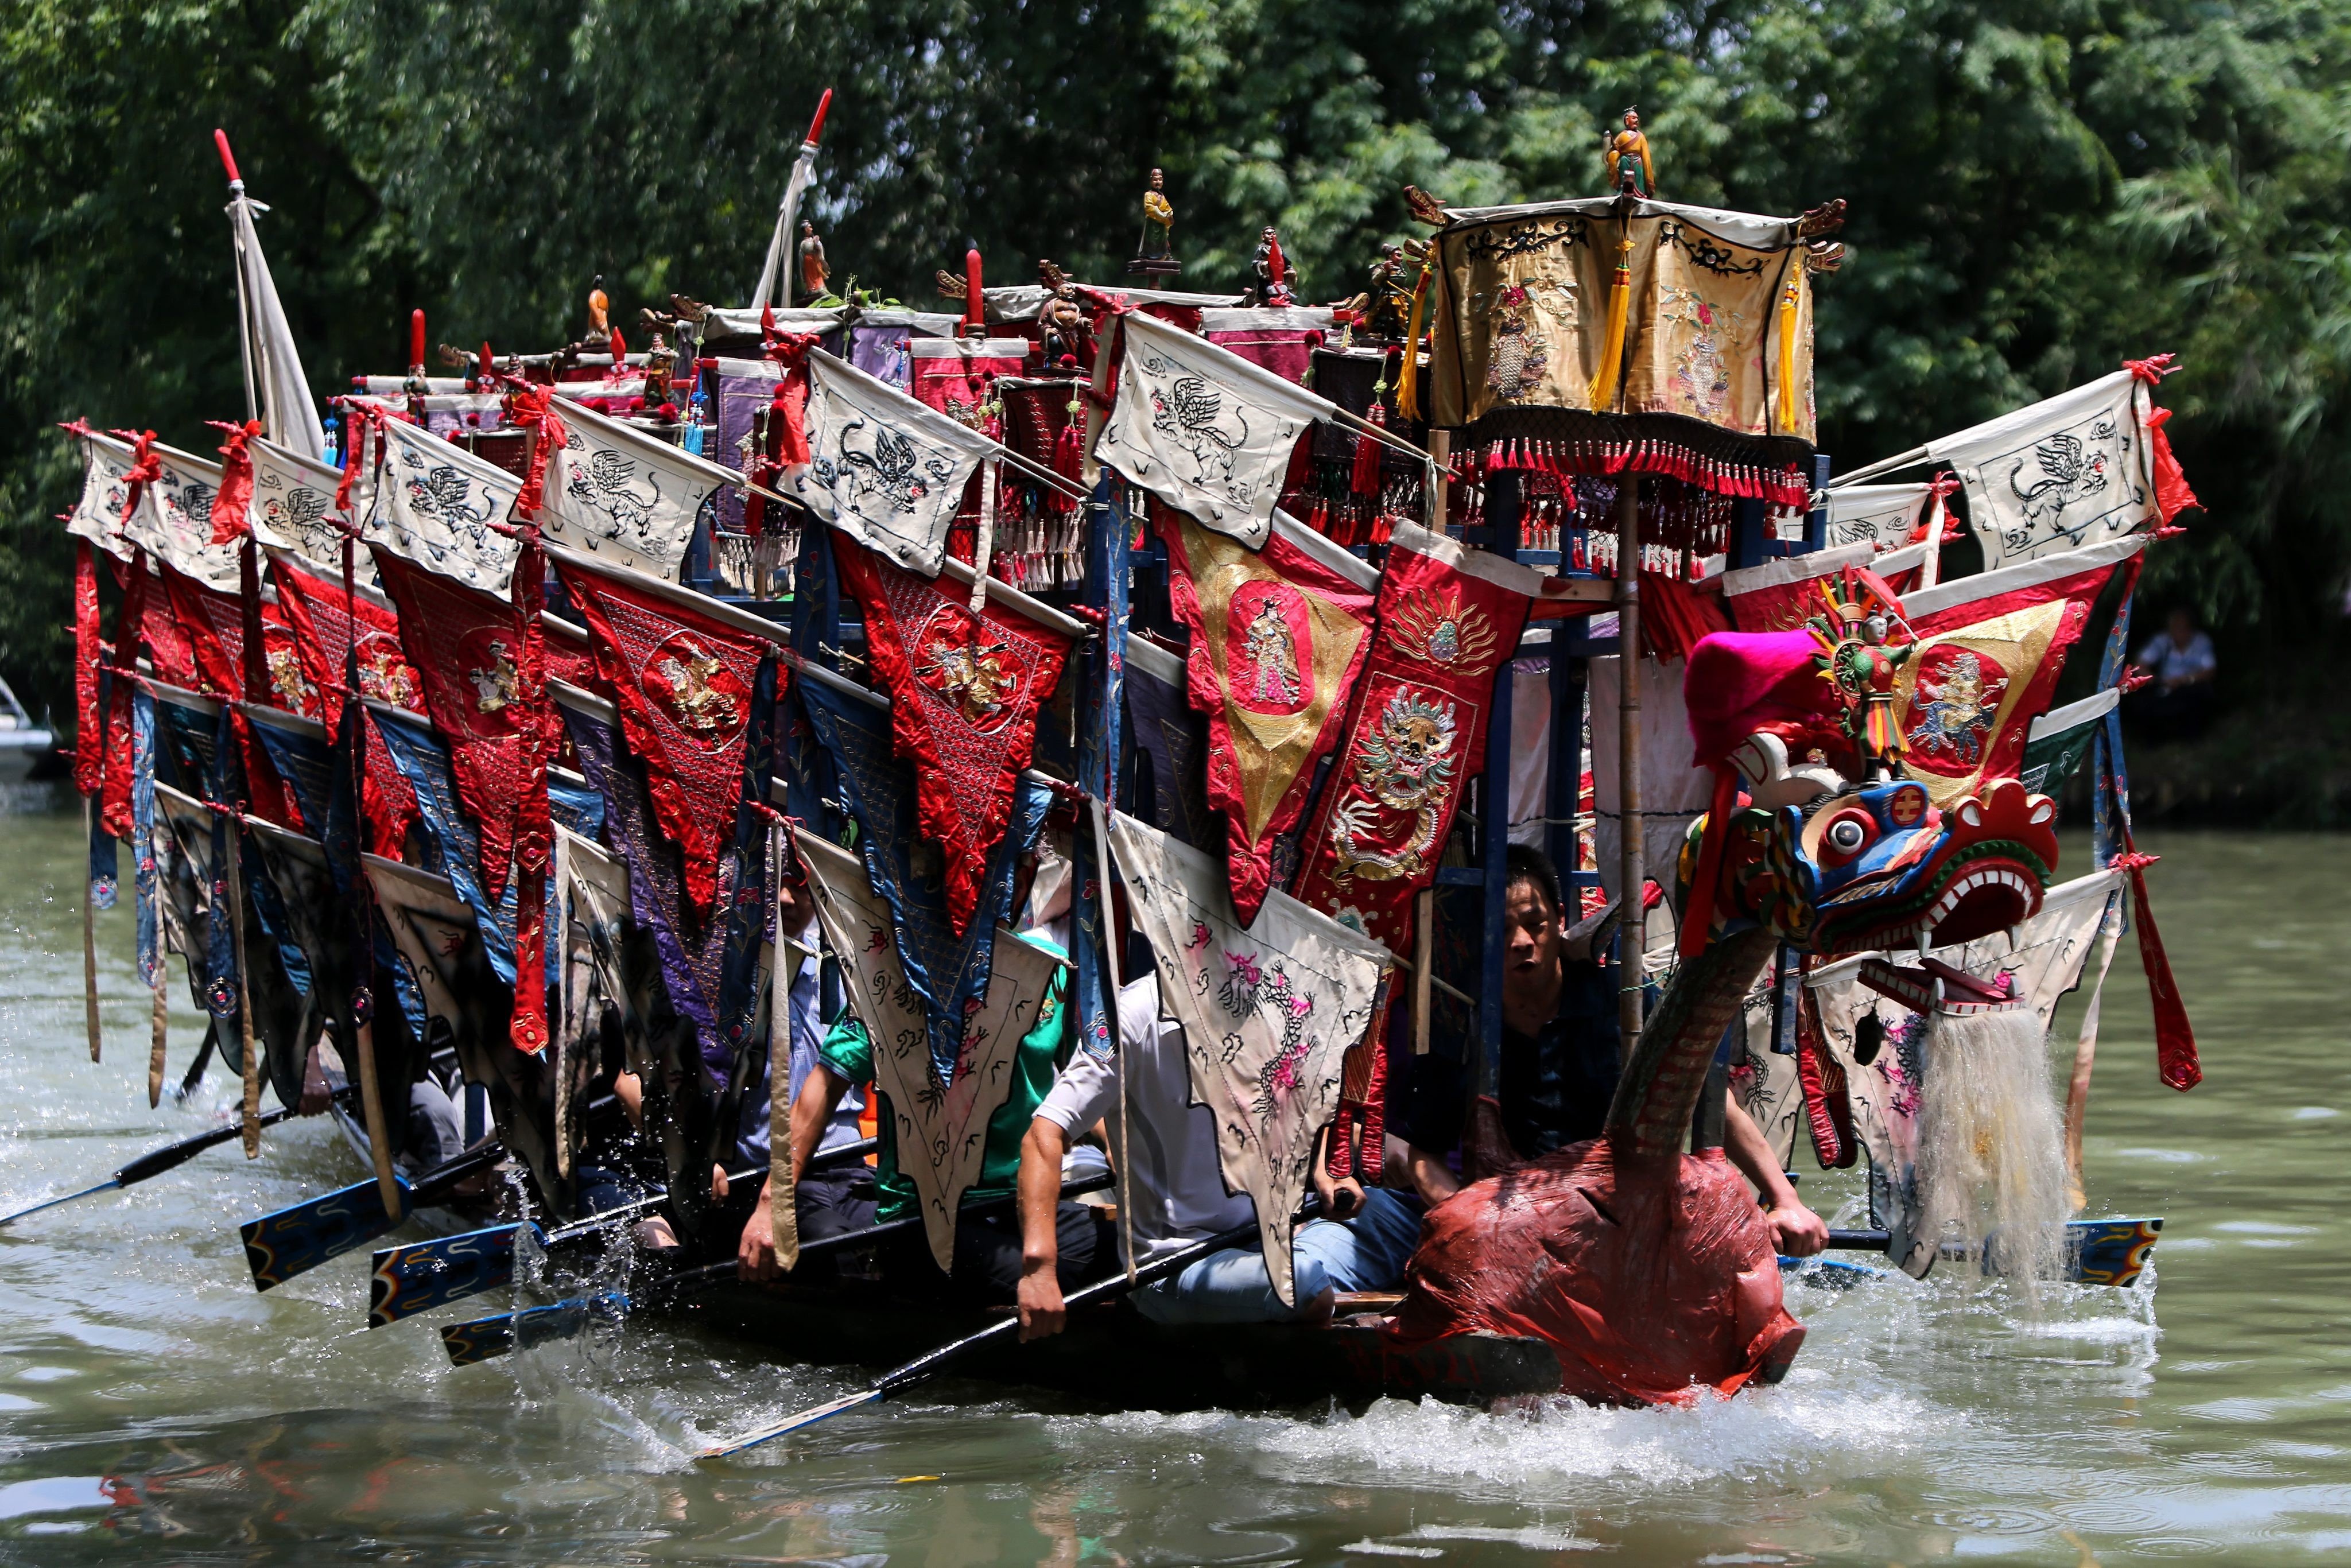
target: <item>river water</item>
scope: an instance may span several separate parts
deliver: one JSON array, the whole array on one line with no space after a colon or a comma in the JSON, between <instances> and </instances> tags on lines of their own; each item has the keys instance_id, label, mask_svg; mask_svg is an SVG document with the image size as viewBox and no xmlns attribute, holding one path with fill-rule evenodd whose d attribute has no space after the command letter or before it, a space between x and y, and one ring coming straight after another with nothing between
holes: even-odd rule
<instances>
[{"instance_id":1,"label":"river water","mask_svg":"<svg viewBox=\"0 0 2351 1568\"><path fill-rule=\"evenodd\" d=\"M2070 1291L2034 1318L1957 1268L1843 1292L1791 1291L1812 1337L1784 1385L1692 1411L1479 1413L1397 1402L1275 1416L1101 1414L1062 1398L959 1384L838 1419L714 1471L687 1461L698 1442L855 1387L853 1373L770 1366L742 1343L668 1329L625 1331L455 1372L425 1322L365 1331L365 1257L350 1255L261 1297L250 1288L235 1223L364 1174L328 1125L274 1129L256 1164L228 1145L158 1180L42 1215L0 1233L0 1563L161 1562L1071 1563L1565 1562L1599 1551L1632 1563L2124 1562L2168 1556L2284 1563L2351 1556L2351 1226L2343 1218L2351 980L2351 837L2158 836L2154 896L2203 1046L2207 1082L2185 1097L2157 1083L2145 987L2126 940L2109 984L2086 1145L2092 1212L2166 1216L2156 1287ZM147 998L132 980L130 901L99 924L107 1061L89 1063L81 1019L76 818L23 811L0 818L0 945L16 978L0 998L0 1047L14 1069L0 1116L0 1209L99 1177L126 1157L226 1116L234 1088L219 1071L188 1104L146 1110ZM174 1078L202 1035L175 973ZM1806 1172L1804 1189L1825 1209L1851 1197L1849 1174Z\"/></svg>"}]
</instances>

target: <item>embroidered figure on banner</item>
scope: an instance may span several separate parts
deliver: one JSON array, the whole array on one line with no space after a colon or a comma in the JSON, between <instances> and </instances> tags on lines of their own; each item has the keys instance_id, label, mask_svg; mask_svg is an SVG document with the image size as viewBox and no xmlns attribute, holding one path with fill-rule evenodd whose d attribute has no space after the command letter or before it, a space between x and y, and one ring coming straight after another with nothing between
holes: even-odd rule
<instances>
[{"instance_id":1,"label":"embroidered figure on banner","mask_svg":"<svg viewBox=\"0 0 2351 1568\"><path fill-rule=\"evenodd\" d=\"M1350 799L1332 810L1330 832L1338 857L1333 879L1342 884L1358 876L1374 882L1419 876L1437 848L1445 806L1451 795L1458 759L1453 749L1458 729L1454 706L1400 689L1385 704L1378 728L1366 737L1356 761L1356 780L1373 799ZM1375 806L1414 815L1412 837L1393 853L1360 846L1359 841L1375 832Z\"/></svg>"},{"instance_id":2,"label":"embroidered figure on banner","mask_svg":"<svg viewBox=\"0 0 2351 1568\"><path fill-rule=\"evenodd\" d=\"M1145 373L1155 378L1174 377L1165 390L1151 391L1152 427L1192 457L1196 471L1188 482L1218 489L1237 506L1249 506L1256 487L1235 477L1236 455L1248 442L1249 434L1246 413L1238 408L1232 414L1239 432L1230 434L1222 429L1221 395L1201 376L1179 373L1182 367L1145 353L1140 360Z\"/></svg>"},{"instance_id":3,"label":"embroidered figure on banner","mask_svg":"<svg viewBox=\"0 0 2351 1568\"><path fill-rule=\"evenodd\" d=\"M317 692L303 674L296 651L290 647L265 645L265 662L272 690L281 700L281 706L293 712L308 712Z\"/></svg>"},{"instance_id":4,"label":"embroidered figure on banner","mask_svg":"<svg viewBox=\"0 0 2351 1568\"><path fill-rule=\"evenodd\" d=\"M215 487L199 479L192 478L174 487L167 469L166 476L157 483L166 517L174 520L183 519L192 543L200 549L209 541Z\"/></svg>"},{"instance_id":5,"label":"embroidered figure on banner","mask_svg":"<svg viewBox=\"0 0 2351 1568\"><path fill-rule=\"evenodd\" d=\"M1541 315L1527 287L1516 283L1499 291L1489 315L1494 335L1489 359L1486 381L1489 390L1505 402L1531 396L1541 384L1547 369L1548 345L1541 330Z\"/></svg>"},{"instance_id":6,"label":"embroidered figure on banner","mask_svg":"<svg viewBox=\"0 0 2351 1568\"><path fill-rule=\"evenodd\" d=\"M1728 410L1730 388L1726 355L1717 329L1727 322L1735 328L1745 319L1740 314L1723 310L1691 289L1667 285L1661 288L1665 302L1660 315L1689 330L1689 340L1675 353L1672 381L1684 406L1678 411L1710 420L1719 420Z\"/></svg>"},{"instance_id":7,"label":"embroidered figure on banner","mask_svg":"<svg viewBox=\"0 0 2351 1568\"><path fill-rule=\"evenodd\" d=\"M360 643L357 660L360 690L364 695L402 708L415 708L420 694L417 685L398 647L381 633L371 633Z\"/></svg>"},{"instance_id":8,"label":"embroidered figure on banner","mask_svg":"<svg viewBox=\"0 0 2351 1568\"><path fill-rule=\"evenodd\" d=\"M917 503L954 475L955 464L940 455L923 455L907 435L882 427L875 431L871 453L853 450L847 438L869 423L862 417L842 426L839 460L819 455L811 465L817 483L843 499L844 508L869 522L890 521L890 515L913 516ZM876 517L862 504L869 494L885 503L887 516Z\"/></svg>"},{"instance_id":9,"label":"embroidered figure on banner","mask_svg":"<svg viewBox=\"0 0 2351 1568\"><path fill-rule=\"evenodd\" d=\"M488 663L466 670L466 678L476 689L476 712L490 714L501 712L514 701L517 695L518 674L511 652L504 640L495 639L488 643Z\"/></svg>"},{"instance_id":10,"label":"embroidered figure on banner","mask_svg":"<svg viewBox=\"0 0 2351 1568\"><path fill-rule=\"evenodd\" d=\"M2054 524L2072 503L2105 491L2108 481L2108 455L2102 449L2091 450L2080 436L2061 431L2035 444L2029 460L2039 475L2029 486L2025 481L2029 459L2018 458L2010 475L2010 487L2021 503L2023 516L2031 525ZM2102 444L2112 439L2116 432L2111 421L2102 419L2088 431L2091 441ZM2033 543L2030 531L2010 530L2011 548L2022 551Z\"/></svg>"},{"instance_id":11,"label":"embroidered figure on banner","mask_svg":"<svg viewBox=\"0 0 2351 1568\"><path fill-rule=\"evenodd\" d=\"M653 493L649 497L639 495L632 486L638 476L635 465L622 454L608 448L596 450L583 467L570 463L566 496L605 519L604 538L617 539L632 533L640 543L649 540L656 519L653 509L663 500L657 481L646 479ZM570 432L566 451L584 451L586 443L578 432Z\"/></svg>"},{"instance_id":12,"label":"embroidered figure on banner","mask_svg":"<svg viewBox=\"0 0 2351 1568\"><path fill-rule=\"evenodd\" d=\"M303 552L321 559L327 559L324 549L308 548L340 540L340 534L330 534L318 526L330 509L330 497L304 485L287 488L278 473L265 470L256 479L256 488L285 493L269 497L262 502L262 514L266 523L284 535L302 542Z\"/></svg>"},{"instance_id":13,"label":"embroidered figure on banner","mask_svg":"<svg viewBox=\"0 0 2351 1568\"><path fill-rule=\"evenodd\" d=\"M484 537L483 525L489 519L488 507L470 505L474 488L469 479L453 465L434 466L423 476L413 476L405 482L412 508L455 531L463 530L476 540ZM403 449L403 462L423 467L423 459Z\"/></svg>"},{"instance_id":14,"label":"embroidered figure on banner","mask_svg":"<svg viewBox=\"0 0 2351 1568\"><path fill-rule=\"evenodd\" d=\"M1921 667L1913 707L1921 716L1907 733L1911 748L1926 758L1939 759L1948 755L1952 760L1970 766L1980 763L2001 702L2010 682L1996 670L1987 674L1982 659L1975 652L1962 651L1939 669Z\"/></svg>"},{"instance_id":15,"label":"embroidered figure on banner","mask_svg":"<svg viewBox=\"0 0 2351 1568\"><path fill-rule=\"evenodd\" d=\"M705 744L721 745L731 739L746 721L747 691L720 658L702 647L690 633L680 632L664 643L649 660L639 679L645 691L661 701L670 718L684 732Z\"/></svg>"},{"instance_id":16,"label":"embroidered figure on banner","mask_svg":"<svg viewBox=\"0 0 2351 1568\"><path fill-rule=\"evenodd\" d=\"M979 641L967 626L959 639L950 634L926 636L914 673L918 681L953 704L964 721L977 729L990 728L1009 713L1007 698L1020 685L1019 673L1010 667L1004 644Z\"/></svg>"},{"instance_id":17,"label":"embroidered figure on banner","mask_svg":"<svg viewBox=\"0 0 2351 1568\"><path fill-rule=\"evenodd\" d=\"M1253 701L1285 708L1293 706L1299 702L1301 685L1297 652L1289 622L1271 595L1265 597L1246 634L1245 648L1252 666L1250 694Z\"/></svg>"}]
</instances>

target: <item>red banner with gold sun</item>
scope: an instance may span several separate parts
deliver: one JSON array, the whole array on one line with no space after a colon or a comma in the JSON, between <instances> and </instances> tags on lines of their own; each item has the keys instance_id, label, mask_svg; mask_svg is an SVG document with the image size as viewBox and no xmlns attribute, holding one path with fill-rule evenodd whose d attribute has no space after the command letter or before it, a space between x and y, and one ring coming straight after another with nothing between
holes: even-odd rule
<instances>
[{"instance_id":1,"label":"red banner with gold sun","mask_svg":"<svg viewBox=\"0 0 2351 1568\"><path fill-rule=\"evenodd\" d=\"M359 690L366 697L423 715L423 689L402 650L397 612L373 591L356 588L348 600L340 580L319 576L284 555L272 555L270 571L303 673L318 694L322 716L331 733L340 733L347 657L355 652ZM365 726L368 753L363 772L365 802L373 853L396 859L419 810L413 790L392 758L371 719Z\"/></svg>"},{"instance_id":2,"label":"red banner with gold sun","mask_svg":"<svg viewBox=\"0 0 2351 1568\"><path fill-rule=\"evenodd\" d=\"M585 620L600 672L615 695L628 749L643 762L656 817L681 853L682 883L689 901L703 918L710 916L717 894L719 855L732 837L745 791L745 762L762 663L773 653L768 640L727 627L686 607L650 579L574 558L557 561L558 575Z\"/></svg>"},{"instance_id":3,"label":"red banner with gold sun","mask_svg":"<svg viewBox=\"0 0 2351 1568\"><path fill-rule=\"evenodd\" d=\"M872 663L891 694L893 750L914 767L919 826L942 851L947 909L954 934L962 937L977 905L988 858L1010 819L1017 780L1032 756L1038 710L1056 688L1071 643L1060 633L989 600L975 614L966 590L904 570L836 533L832 544L841 578L862 607Z\"/></svg>"},{"instance_id":4,"label":"red banner with gold sun","mask_svg":"<svg viewBox=\"0 0 2351 1568\"><path fill-rule=\"evenodd\" d=\"M1405 955L1412 951L1410 897L1431 882L1466 782L1482 770L1486 731L1497 674L1517 648L1539 580L1531 570L1471 553L1433 532L1400 525L1379 589L1377 629L1351 703L1336 767L1306 830L1295 896Z\"/></svg>"}]
</instances>

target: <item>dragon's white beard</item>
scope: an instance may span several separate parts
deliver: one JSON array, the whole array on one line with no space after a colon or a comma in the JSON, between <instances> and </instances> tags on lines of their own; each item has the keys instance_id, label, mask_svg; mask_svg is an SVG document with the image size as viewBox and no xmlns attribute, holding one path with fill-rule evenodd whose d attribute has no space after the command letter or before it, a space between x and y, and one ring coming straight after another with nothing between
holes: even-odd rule
<instances>
[{"instance_id":1,"label":"dragon's white beard","mask_svg":"<svg viewBox=\"0 0 2351 1568\"><path fill-rule=\"evenodd\" d=\"M1984 1015L1934 1015L1926 1039L1917 1159L1922 1234L1980 1249L1986 1235L1998 1231L1994 1252L2000 1271L2016 1280L2028 1300L2037 1302L2041 1283L2064 1276L2069 1203L2059 1114L2052 1092L2043 1031L2032 1009L2022 1008Z\"/></svg>"}]
</instances>

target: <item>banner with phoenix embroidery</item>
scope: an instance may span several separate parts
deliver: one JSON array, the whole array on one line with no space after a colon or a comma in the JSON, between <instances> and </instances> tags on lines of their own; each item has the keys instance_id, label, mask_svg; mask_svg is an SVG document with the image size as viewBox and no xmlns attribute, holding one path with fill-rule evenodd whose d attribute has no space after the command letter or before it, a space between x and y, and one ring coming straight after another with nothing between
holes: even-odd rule
<instances>
[{"instance_id":1,"label":"banner with phoenix embroidery","mask_svg":"<svg viewBox=\"0 0 2351 1568\"><path fill-rule=\"evenodd\" d=\"M952 1270L960 1199L984 1168L987 1124L1009 1095L1019 1046L1048 1006L1060 959L998 925L989 933L994 950L984 998L962 1028L962 1052L948 1077L927 1050L930 1021L925 1001L904 979L886 902L875 893L859 857L802 830L794 835L828 945L839 957L858 1013L872 1045L874 1082L890 1108L897 1166L914 1186L931 1253L943 1273Z\"/></svg>"},{"instance_id":2,"label":"banner with phoenix embroidery","mask_svg":"<svg viewBox=\"0 0 2351 1568\"><path fill-rule=\"evenodd\" d=\"M1479 552L1407 523L1398 523L1380 588L1376 628L1361 677L1355 682L1336 768L1309 821L1294 896L1403 954L1412 950L1411 895L1430 883L1466 783L1483 769L1486 729L1497 674L1514 652L1542 579L1531 569Z\"/></svg>"},{"instance_id":3,"label":"banner with phoenix embroidery","mask_svg":"<svg viewBox=\"0 0 2351 1568\"><path fill-rule=\"evenodd\" d=\"M572 403L561 410L562 445L549 455L545 478L546 507L539 520L549 541L674 580L677 576L700 514L719 486L737 482L738 475L627 423Z\"/></svg>"},{"instance_id":4,"label":"banner with phoenix embroidery","mask_svg":"<svg viewBox=\"0 0 2351 1568\"><path fill-rule=\"evenodd\" d=\"M1017 780L1033 755L1038 709L1057 687L1071 643L1061 633L1006 608L1002 591L975 609L967 594L943 592L939 582L900 569L846 540L834 550L838 571L864 611L870 660L890 693L895 749L916 774L919 829L944 853L946 909L952 929L964 935L982 897L983 872L1013 812Z\"/></svg>"},{"instance_id":5,"label":"banner with phoenix embroidery","mask_svg":"<svg viewBox=\"0 0 2351 1568\"><path fill-rule=\"evenodd\" d=\"M971 476L996 447L987 437L834 357L811 349L807 355L812 382L805 416L812 460L793 477L799 496L820 517L904 568L933 576L939 571L948 534Z\"/></svg>"},{"instance_id":6,"label":"banner with phoenix embroidery","mask_svg":"<svg viewBox=\"0 0 2351 1568\"><path fill-rule=\"evenodd\" d=\"M1164 1004L1184 1029L1194 1096L1216 1119L1219 1166L1228 1189L1249 1194L1255 1205L1269 1272L1280 1299L1294 1301L1290 1218L1305 1193L1316 1136L1337 1108L1344 1057L1369 1027L1388 956L1377 945L1280 891L1270 892L1254 920L1242 924L1212 858L1120 813L1111 825L1112 852L1130 895L1136 925L1153 947Z\"/></svg>"},{"instance_id":7,"label":"banner with phoenix embroidery","mask_svg":"<svg viewBox=\"0 0 2351 1568\"><path fill-rule=\"evenodd\" d=\"M377 549L379 564L386 552L487 594L507 595L522 544L505 526L524 480L415 424L381 416L360 421L359 472L369 493L360 510L361 538ZM379 571L388 587L391 575Z\"/></svg>"},{"instance_id":8,"label":"banner with phoenix embroidery","mask_svg":"<svg viewBox=\"0 0 2351 1568\"><path fill-rule=\"evenodd\" d=\"M1207 799L1227 819L1227 855L1234 903L1244 923L1253 918L1275 876L1273 845L1302 815L1317 761L1335 744L1368 643L1377 577L1367 565L1280 516L1259 552L1178 514L1155 509L1154 519L1170 555L1170 601L1191 632L1186 674L1191 704L1208 716Z\"/></svg>"},{"instance_id":9,"label":"banner with phoenix embroidery","mask_svg":"<svg viewBox=\"0 0 2351 1568\"><path fill-rule=\"evenodd\" d=\"M960 929L948 917L949 865L941 846L921 830L911 771L893 753L891 719L877 706L814 679L802 679L797 688L808 721L840 785L844 802L862 828L859 843L872 885L889 906L901 965L907 983L924 1002L933 1062L942 1082L952 1082L962 1051L965 1024L987 993L997 927L1009 921L1019 858L1034 848L1053 800L1050 788L1029 778L1019 779L1008 822L979 859L976 904Z\"/></svg>"},{"instance_id":10,"label":"banner with phoenix embroidery","mask_svg":"<svg viewBox=\"0 0 2351 1568\"><path fill-rule=\"evenodd\" d=\"M316 563L339 563L346 533L335 505L341 475L330 465L257 438L246 444L245 453L252 466L252 490L246 518L261 544L290 551ZM353 561L355 580L364 586L375 587L377 579L371 558L360 551Z\"/></svg>"},{"instance_id":11,"label":"banner with phoenix embroidery","mask_svg":"<svg viewBox=\"0 0 2351 1568\"><path fill-rule=\"evenodd\" d=\"M1950 463L1967 495L1970 524L1982 547L1985 570L2097 544L2152 525L2158 516L2151 410L2146 382L2126 368L2060 395L1931 443L1924 450L1925 460Z\"/></svg>"}]
</instances>

